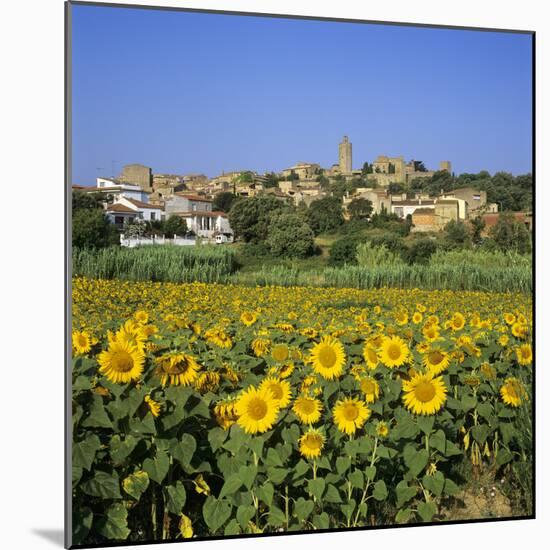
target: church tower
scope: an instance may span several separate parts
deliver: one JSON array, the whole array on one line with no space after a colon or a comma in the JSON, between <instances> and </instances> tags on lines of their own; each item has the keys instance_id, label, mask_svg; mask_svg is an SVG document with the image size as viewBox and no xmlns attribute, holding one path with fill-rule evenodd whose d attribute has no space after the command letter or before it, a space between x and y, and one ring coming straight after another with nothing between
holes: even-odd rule
<instances>
[{"instance_id":1,"label":"church tower","mask_svg":"<svg viewBox=\"0 0 550 550\"><path fill-rule=\"evenodd\" d=\"M339 145L339 167L341 172L345 174L347 173L351 173L352 169L352 145L349 141L347 136L343 136L343 141Z\"/></svg>"}]
</instances>

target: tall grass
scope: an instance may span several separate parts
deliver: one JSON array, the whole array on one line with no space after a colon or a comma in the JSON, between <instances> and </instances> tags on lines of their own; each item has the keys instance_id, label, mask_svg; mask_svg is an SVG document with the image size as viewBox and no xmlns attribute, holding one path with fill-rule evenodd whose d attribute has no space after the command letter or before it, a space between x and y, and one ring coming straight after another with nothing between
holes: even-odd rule
<instances>
[{"instance_id":1,"label":"tall grass","mask_svg":"<svg viewBox=\"0 0 550 550\"><path fill-rule=\"evenodd\" d=\"M508 252L492 251L487 251L475 249L459 249L447 251L439 250L430 257L430 265L458 265L477 266L487 268L497 268L522 267L527 269L531 269L532 259L531 254L522 254L512 251Z\"/></svg>"},{"instance_id":2,"label":"tall grass","mask_svg":"<svg viewBox=\"0 0 550 550\"><path fill-rule=\"evenodd\" d=\"M532 292L532 280L530 268L513 266L505 268L485 268L477 266L455 265L408 265L403 263L395 265L381 265L377 267L348 266L318 270L304 271L280 267L263 269L253 273L236 273L233 277L233 282L251 285L309 286L355 288L362 289L387 287L462 290L480 290L490 292Z\"/></svg>"},{"instance_id":3,"label":"tall grass","mask_svg":"<svg viewBox=\"0 0 550 550\"><path fill-rule=\"evenodd\" d=\"M147 246L135 248L113 247L95 250L73 248L73 275L104 279L120 279L136 281L189 282L196 281L214 283L228 283L237 266L233 250L225 247L204 245L191 247L169 246Z\"/></svg>"},{"instance_id":4,"label":"tall grass","mask_svg":"<svg viewBox=\"0 0 550 550\"><path fill-rule=\"evenodd\" d=\"M530 256L489 252L467 251L436 252L427 265L409 265L384 250L378 251L374 261L368 259L368 250L362 250L365 265L321 268L304 270L299 265L289 267L282 265L263 266L254 272L238 272L234 249L222 246L204 245L192 247L144 247L132 249L118 247L96 250L73 249L73 272L75 276L106 279L119 279L141 281L231 283L266 286L274 285L289 286L345 287L362 289L387 287L461 290L481 290L491 292L519 292L530 293L532 289L532 276Z\"/></svg>"}]
</instances>

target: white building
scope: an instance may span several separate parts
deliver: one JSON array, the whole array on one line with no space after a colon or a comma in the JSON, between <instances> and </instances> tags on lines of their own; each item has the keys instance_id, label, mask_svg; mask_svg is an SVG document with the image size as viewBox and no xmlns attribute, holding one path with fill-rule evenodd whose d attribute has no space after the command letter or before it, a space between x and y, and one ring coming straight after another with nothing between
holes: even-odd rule
<instances>
[{"instance_id":1,"label":"white building","mask_svg":"<svg viewBox=\"0 0 550 550\"><path fill-rule=\"evenodd\" d=\"M188 230L200 237L211 239L219 235L233 236L233 232L228 221L227 216L224 212L217 211L211 212L197 211L195 212L187 212L175 213L186 220Z\"/></svg>"},{"instance_id":2,"label":"white building","mask_svg":"<svg viewBox=\"0 0 550 550\"><path fill-rule=\"evenodd\" d=\"M149 222L158 221L164 219L164 212L161 206L151 204L122 196L116 200L115 204L121 204L134 211L137 213L137 217Z\"/></svg>"},{"instance_id":3,"label":"white building","mask_svg":"<svg viewBox=\"0 0 550 550\"><path fill-rule=\"evenodd\" d=\"M148 202L150 194L142 189L139 185L125 183L113 178L104 178L98 177L96 180L96 188L90 188L86 191L91 192L100 192L107 195L111 195L116 199L120 196L133 199L144 202Z\"/></svg>"}]
</instances>

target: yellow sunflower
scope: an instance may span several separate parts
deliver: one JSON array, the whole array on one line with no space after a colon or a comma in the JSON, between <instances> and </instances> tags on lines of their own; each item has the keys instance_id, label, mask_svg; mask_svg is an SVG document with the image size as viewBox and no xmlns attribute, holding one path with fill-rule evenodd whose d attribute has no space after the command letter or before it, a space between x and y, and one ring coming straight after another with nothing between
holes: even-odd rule
<instances>
[{"instance_id":1,"label":"yellow sunflower","mask_svg":"<svg viewBox=\"0 0 550 550\"><path fill-rule=\"evenodd\" d=\"M141 329L143 328L133 320L129 319L119 329L114 336L110 331L108 335L109 342L113 342L114 340L127 342L130 345L138 348L143 349L146 340L146 336Z\"/></svg>"},{"instance_id":2,"label":"yellow sunflower","mask_svg":"<svg viewBox=\"0 0 550 550\"><path fill-rule=\"evenodd\" d=\"M370 416L372 412L364 403L355 398L345 398L338 401L333 410L333 414L336 425L339 430L349 435L353 435L358 428L359 430Z\"/></svg>"},{"instance_id":3,"label":"yellow sunflower","mask_svg":"<svg viewBox=\"0 0 550 550\"><path fill-rule=\"evenodd\" d=\"M161 404L152 399L149 395L145 395L144 401L146 404L148 409L154 417L158 417L160 414L161 408Z\"/></svg>"},{"instance_id":4,"label":"yellow sunflower","mask_svg":"<svg viewBox=\"0 0 550 550\"><path fill-rule=\"evenodd\" d=\"M509 325L513 325L513 324L516 320L516 316L512 313L509 312L504 314L504 318L505 322Z\"/></svg>"},{"instance_id":5,"label":"yellow sunflower","mask_svg":"<svg viewBox=\"0 0 550 550\"><path fill-rule=\"evenodd\" d=\"M526 337L528 330L528 328L526 324L515 322L512 326L512 334L517 338L518 338L522 339Z\"/></svg>"},{"instance_id":6,"label":"yellow sunflower","mask_svg":"<svg viewBox=\"0 0 550 550\"><path fill-rule=\"evenodd\" d=\"M256 322L257 320L257 314L251 311L246 311L241 314L240 319L242 323L246 326L250 326Z\"/></svg>"},{"instance_id":7,"label":"yellow sunflower","mask_svg":"<svg viewBox=\"0 0 550 550\"><path fill-rule=\"evenodd\" d=\"M429 415L437 413L442 407L446 400L447 389L445 385L442 377L436 377L431 373L416 373L408 380L403 381L403 401L407 409L411 410L414 414L422 414Z\"/></svg>"},{"instance_id":8,"label":"yellow sunflower","mask_svg":"<svg viewBox=\"0 0 550 550\"><path fill-rule=\"evenodd\" d=\"M456 312L453 316L450 321L450 328L454 331L458 331L463 329L465 325L465 317L460 312Z\"/></svg>"},{"instance_id":9,"label":"yellow sunflower","mask_svg":"<svg viewBox=\"0 0 550 550\"><path fill-rule=\"evenodd\" d=\"M523 366L531 365L532 359L532 349L530 344L523 344L515 348L516 355L518 363Z\"/></svg>"},{"instance_id":10,"label":"yellow sunflower","mask_svg":"<svg viewBox=\"0 0 550 550\"><path fill-rule=\"evenodd\" d=\"M291 390L289 382L273 377L268 377L263 380L259 387L260 390L266 389L272 392L273 398L277 401L280 408L284 408L289 404L291 397Z\"/></svg>"},{"instance_id":11,"label":"yellow sunflower","mask_svg":"<svg viewBox=\"0 0 550 550\"><path fill-rule=\"evenodd\" d=\"M141 324L145 324L149 321L149 317L148 313L142 310L138 310L134 315L134 319L139 323Z\"/></svg>"},{"instance_id":12,"label":"yellow sunflower","mask_svg":"<svg viewBox=\"0 0 550 550\"><path fill-rule=\"evenodd\" d=\"M319 430L311 429L299 438L299 450L302 456L309 459L314 459L320 456L325 443L325 437Z\"/></svg>"},{"instance_id":13,"label":"yellow sunflower","mask_svg":"<svg viewBox=\"0 0 550 550\"><path fill-rule=\"evenodd\" d=\"M100 366L99 371L103 374L111 381L115 383L125 383L138 380L142 374L145 358L143 351L139 348L130 344L128 341L114 339L110 341L108 349L101 352L98 357L98 362Z\"/></svg>"},{"instance_id":14,"label":"yellow sunflower","mask_svg":"<svg viewBox=\"0 0 550 550\"><path fill-rule=\"evenodd\" d=\"M518 407L521 403L523 398L527 398L527 394L523 385L516 377L510 377L506 379L505 378L505 382L501 388L500 392L503 402L507 405L514 407Z\"/></svg>"},{"instance_id":15,"label":"yellow sunflower","mask_svg":"<svg viewBox=\"0 0 550 550\"><path fill-rule=\"evenodd\" d=\"M276 420L279 412L279 402L273 396L272 392L265 388L261 388L257 389L251 386L241 394L237 401L235 408L238 418L237 422L243 429L247 433L253 434L266 432L272 427Z\"/></svg>"},{"instance_id":16,"label":"yellow sunflower","mask_svg":"<svg viewBox=\"0 0 550 550\"><path fill-rule=\"evenodd\" d=\"M379 354L380 361L386 366L391 368L400 366L409 361L410 355L410 351L405 342L398 336L393 336L391 337L386 337L383 339Z\"/></svg>"},{"instance_id":17,"label":"yellow sunflower","mask_svg":"<svg viewBox=\"0 0 550 550\"><path fill-rule=\"evenodd\" d=\"M219 425L225 430L227 430L237 421L238 417L236 410L236 399L230 399L217 403L214 407L214 415Z\"/></svg>"},{"instance_id":18,"label":"yellow sunflower","mask_svg":"<svg viewBox=\"0 0 550 550\"><path fill-rule=\"evenodd\" d=\"M292 409L302 424L315 424L320 418L323 407L321 402L317 399L309 396L301 395L295 399Z\"/></svg>"},{"instance_id":19,"label":"yellow sunflower","mask_svg":"<svg viewBox=\"0 0 550 550\"><path fill-rule=\"evenodd\" d=\"M188 539L193 537L194 532L193 531L192 523L190 518L184 514L180 514L179 530L181 535L184 539Z\"/></svg>"},{"instance_id":20,"label":"yellow sunflower","mask_svg":"<svg viewBox=\"0 0 550 550\"><path fill-rule=\"evenodd\" d=\"M426 369L430 371L435 375L439 374L447 368L450 362L450 355L442 349L436 348L432 348L425 353L422 361Z\"/></svg>"},{"instance_id":21,"label":"yellow sunflower","mask_svg":"<svg viewBox=\"0 0 550 550\"><path fill-rule=\"evenodd\" d=\"M87 353L91 350L92 344L92 340L90 336L87 332L83 331L72 331L72 344L74 352L78 355L83 355Z\"/></svg>"},{"instance_id":22,"label":"yellow sunflower","mask_svg":"<svg viewBox=\"0 0 550 550\"><path fill-rule=\"evenodd\" d=\"M156 374L160 377L162 386L168 384L176 385L182 385L186 386L191 384L198 378L200 366L192 356L179 352L170 352L161 356L156 359L157 365Z\"/></svg>"},{"instance_id":23,"label":"yellow sunflower","mask_svg":"<svg viewBox=\"0 0 550 550\"><path fill-rule=\"evenodd\" d=\"M217 346L223 348L231 348L233 344L231 337L225 333L223 329L216 328L212 328L205 332L205 337L208 341Z\"/></svg>"},{"instance_id":24,"label":"yellow sunflower","mask_svg":"<svg viewBox=\"0 0 550 550\"><path fill-rule=\"evenodd\" d=\"M285 362L289 357L290 352L287 345L283 344L276 344L272 349L271 355L273 359L279 362Z\"/></svg>"},{"instance_id":25,"label":"yellow sunflower","mask_svg":"<svg viewBox=\"0 0 550 550\"><path fill-rule=\"evenodd\" d=\"M433 342L439 339L440 333L439 325L432 323L428 323L423 326L422 332L425 339L429 342Z\"/></svg>"},{"instance_id":26,"label":"yellow sunflower","mask_svg":"<svg viewBox=\"0 0 550 550\"><path fill-rule=\"evenodd\" d=\"M324 378L330 380L337 378L342 374L346 358L344 347L340 341L331 337L323 337L320 342L313 347L309 360L312 364L313 370L319 374Z\"/></svg>"},{"instance_id":27,"label":"yellow sunflower","mask_svg":"<svg viewBox=\"0 0 550 550\"><path fill-rule=\"evenodd\" d=\"M364 393L365 397L365 401L368 403L374 403L379 397L380 392L380 388L378 382L373 378L369 377L361 378L360 385L360 390Z\"/></svg>"},{"instance_id":28,"label":"yellow sunflower","mask_svg":"<svg viewBox=\"0 0 550 550\"><path fill-rule=\"evenodd\" d=\"M295 368L295 367L294 363L290 362L282 366L281 367L279 371L279 376L284 379L290 377L293 372Z\"/></svg>"},{"instance_id":29,"label":"yellow sunflower","mask_svg":"<svg viewBox=\"0 0 550 550\"><path fill-rule=\"evenodd\" d=\"M414 324L418 324L422 322L423 318L423 314L418 311L413 314L412 320Z\"/></svg>"},{"instance_id":30,"label":"yellow sunflower","mask_svg":"<svg viewBox=\"0 0 550 550\"><path fill-rule=\"evenodd\" d=\"M261 357L265 356L268 352L270 348L271 344L271 340L264 338L255 338L251 344L252 349L254 353L257 357Z\"/></svg>"},{"instance_id":31,"label":"yellow sunflower","mask_svg":"<svg viewBox=\"0 0 550 550\"><path fill-rule=\"evenodd\" d=\"M375 348L367 342L363 349L363 356L368 368L372 370L376 369L376 368L379 363L379 358Z\"/></svg>"},{"instance_id":32,"label":"yellow sunflower","mask_svg":"<svg viewBox=\"0 0 550 550\"><path fill-rule=\"evenodd\" d=\"M194 381L194 385L197 390L201 393L205 393L209 391L214 392L218 389L221 378L218 372L209 371L209 372L200 373Z\"/></svg>"},{"instance_id":33,"label":"yellow sunflower","mask_svg":"<svg viewBox=\"0 0 550 550\"><path fill-rule=\"evenodd\" d=\"M376 433L378 437L383 438L387 437L389 433L389 428L386 422L382 421L379 421L376 427Z\"/></svg>"}]
</instances>

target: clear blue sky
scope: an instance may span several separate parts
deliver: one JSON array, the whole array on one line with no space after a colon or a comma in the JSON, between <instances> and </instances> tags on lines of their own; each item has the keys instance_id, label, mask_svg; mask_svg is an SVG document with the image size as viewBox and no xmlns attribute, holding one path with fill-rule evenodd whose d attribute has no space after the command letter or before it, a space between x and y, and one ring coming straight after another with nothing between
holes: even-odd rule
<instances>
[{"instance_id":1,"label":"clear blue sky","mask_svg":"<svg viewBox=\"0 0 550 550\"><path fill-rule=\"evenodd\" d=\"M519 34L361 24L87 6L73 6L73 184L93 185L97 175L117 175L124 164L142 163L161 173L204 173L209 176L232 170L278 171L299 161L317 162L326 168L337 161L337 145L345 133L353 144L353 168L382 154L423 160L428 168L437 168L439 160L451 160L456 173L479 171L525 173L532 170L531 36Z\"/></svg>"}]
</instances>

